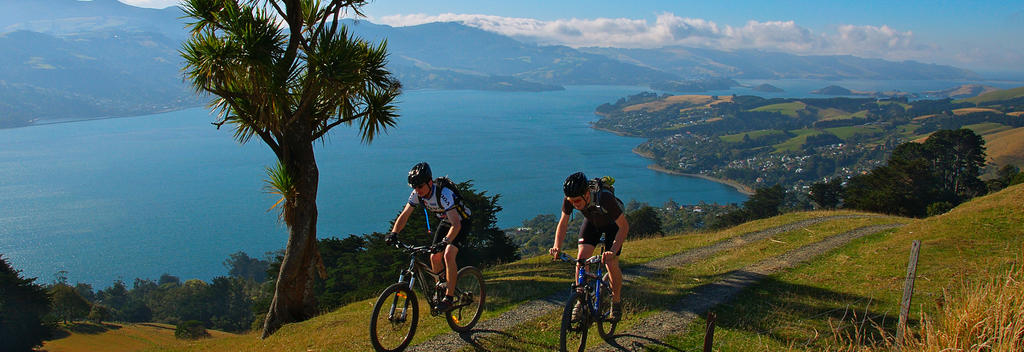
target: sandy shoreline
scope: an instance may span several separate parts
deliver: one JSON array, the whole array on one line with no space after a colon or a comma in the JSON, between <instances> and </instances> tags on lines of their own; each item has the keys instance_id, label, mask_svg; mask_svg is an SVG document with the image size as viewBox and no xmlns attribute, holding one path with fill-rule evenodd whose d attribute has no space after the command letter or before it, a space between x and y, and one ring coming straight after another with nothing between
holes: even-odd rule
<instances>
[{"instance_id":1,"label":"sandy shoreline","mask_svg":"<svg viewBox=\"0 0 1024 352\"><path fill-rule=\"evenodd\" d=\"M655 171L673 175L693 177L699 178L726 185L732 187L741 193L749 196L754 194L755 191L751 188L747 186L731 180L721 179L699 174L684 173L667 169L657 164L651 164L647 166L647 168ZM648 159L653 159L653 155L633 149L634 153Z\"/></svg>"}]
</instances>

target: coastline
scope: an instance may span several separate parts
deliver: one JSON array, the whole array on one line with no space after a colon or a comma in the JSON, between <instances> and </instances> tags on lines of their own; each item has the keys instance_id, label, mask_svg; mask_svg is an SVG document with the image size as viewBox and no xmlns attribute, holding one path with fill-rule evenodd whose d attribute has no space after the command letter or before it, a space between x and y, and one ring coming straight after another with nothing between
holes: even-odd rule
<instances>
[{"instance_id":1,"label":"coastline","mask_svg":"<svg viewBox=\"0 0 1024 352\"><path fill-rule=\"evenodd\" d=\"M749 196L753 195L756 192L750 187L731 180L717 178L699 174L684 173L667 169L657 164L651 164L646 167L654 171L674 175L700 178L732 187L742 194ZM633 149L633 152L638 155L648 159L653 159L653 155Z\"/></svg>"},{"instance_id":2,"label":"coastline","mask_svg":"<svg viewBox=\"0 0 1024 352\"><path fill-rule=\"evenodd\" d=\"M732 180L717 178L699 174L684 173L670 170L655 163L647 166L648 169L658 172L679 176L694 177L722 184L736 189L739 193L749 196L755 195L755 190L748 186L744 185ZM612 133L619 136L634 137L639 137L630 134L598 127L591 124L591 128L601 131ZM649 153L645 153L634 148L631 151L636 154L647 159L654 160L654 155Z\"/></svg>"},{"instance_id":3,"label":"coastline","mask_svg":"<svg viewBox=\"0 0 1024 352\"><path fill-rule=\"evenodd\" d=\"M604 128L597 127L592 124L591 123L590 127L596 130L615 134L615 135L627 137L641 137L639 136L623 132L612 130Z\"/></svg>"}]
</instances>

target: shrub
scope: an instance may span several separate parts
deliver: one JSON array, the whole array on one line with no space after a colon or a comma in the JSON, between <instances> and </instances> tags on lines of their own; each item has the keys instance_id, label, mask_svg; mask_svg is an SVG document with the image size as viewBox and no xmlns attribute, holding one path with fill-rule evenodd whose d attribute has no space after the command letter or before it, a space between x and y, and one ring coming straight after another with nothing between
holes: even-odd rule
<instances>
[{"instance_id":1,"label":"shrub","mask_svg":"<svg viewBox=\"0 0 1024 352\"><path fill-rule=\"evenodd\" d=\"M940 215L945 213L952 209L955 206L949 202L945 201L939 201L941 202L936 202L928 205L926 209L927 216L931 217L932 216Z\"/></svg>"},{"instance_id":2,"label":"shrub","mask_svg":"<svg viewBox=\"0 0 1024 352\"><path fill-rule=\"evenodd\" d=\"M179 339L197 339L211 336L210 335L200 321L190 320L178 324L175 333L175 337Z\"/></svg>"}]
</instances>

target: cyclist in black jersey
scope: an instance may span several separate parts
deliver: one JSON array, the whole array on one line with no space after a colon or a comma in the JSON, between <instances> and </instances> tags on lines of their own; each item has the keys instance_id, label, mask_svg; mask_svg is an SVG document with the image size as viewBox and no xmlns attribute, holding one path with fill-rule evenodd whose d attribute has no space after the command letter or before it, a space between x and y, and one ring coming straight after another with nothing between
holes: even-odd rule
<instances>
[{"instance_id":1,"label":"cyclist in black jersey","mask_svg":"<svg viewBox=\"0 0 1024 352\"><path fill-rule=\"evenodd\" d=\"M598 187L592 187L589 181L581 171L568 176L563 186L564 196L561 214L556 230L554 245L548 252L557 257L566 234L569 222L573 209L579 210L585 218L579 234L577 259L585 259L591 256L597 244L603 242L605 251L602 255L602 259L608 270L612 288L612 310L609 318L616 321L621 317L621 297L622 275L618 263L618 257L629 229L624 210L613 194ZM605 196L601 196L600 192L606 192Z\"/></svg>"},{"instance_id":2,"label":"cyclist in black jersey","mask_svg":"<svg viewBox=\"0 0 1024 352\"><path fill-rule=\"evenodd\" d=\"M437 308L441 311L448 311L452 305L456 285L458 268L456 264L456 257L465 240L465 234L471 227L469 209L464 206L454 190L438 185L434 180L429 166L425 161L415 165L408 173L408 183L413 189L403 210L397 218L390 233L385 237L385 241L390 244L397 240L397 234L403 229L414 210L416 205L421 205L438 216L442 220L435 231L430 259L432 270L436 273L447 267L445 277L447 282L446 295Z\"/></svg>"}]
</instances>

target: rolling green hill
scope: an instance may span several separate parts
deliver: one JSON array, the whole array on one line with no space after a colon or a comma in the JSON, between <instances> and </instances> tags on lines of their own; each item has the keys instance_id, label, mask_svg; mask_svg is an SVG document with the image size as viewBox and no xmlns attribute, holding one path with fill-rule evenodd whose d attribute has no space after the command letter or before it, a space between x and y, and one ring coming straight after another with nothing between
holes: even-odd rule
<instances>
[{"instance_id":1,"label":"rolling green hill","mask_svg":"<svg viewBox=\"0 0 1024 352\"><path fill-rule=\"evenodd\" d=\"M1024 202L1024 184L965 203L943 215L918 220L852 212L798 212L746 223L723 231L670 236L632 241L625 244L622 260L627 282L624 292L626 316L619 326L620 340L642 335L649 321L670 315L694 298L710 300L718 318L715 350L727 351L792 349L813 350L834 349L832 331L844 332L854 328L850 321L878 324L884 331L893 332L911 240L923 240L911 322L917 322L921 312L934 315L937 310L936 300L943 290L963 280L975 280L1017 264L1024 242ZM538 300L564 290L568 283L568 267L542 256L490 268L485 271L488 287L488 310L470 339L486 350L550 350L557 341L557 305ZM369 349L367 326L372 300L359 301L305 322L287 325L268 339L260 340L257 334L221 336L192 343L157 341L142 350L152 351L360 351ZM675 325L666 336L647 338L669 349L699 350L703 342L703 313L696 314L682 331ZM439 344L451 333L442 319L423 314L413 344ZM703 296L731 277L743 272L763 272L728 296ZM500 315L515 322L500 329L487 329ZM470 348L456 336L451 344L444 349ZM134 337L108 337L107 343L117 345ZM524 308L547 303L538 313L523 313ZM600 346L600 338L593 333L588 346ZM110 333L90 336L98 339ZM46 346L56 346L60 339Z\"/></svg>"},{"instance_id":2,"label":"rolling green hill","mask_svg":"<svg viewBox=\"0 0 1024 352\"><path fill-rule=\"evenodd\" d=\"M958 101L973 103L982 106L990 103L1024 97L1024 87L1019 87L1017 88L1007 89L990 92L975 97L959 100Z\"/></svg>"}]
</instances>

